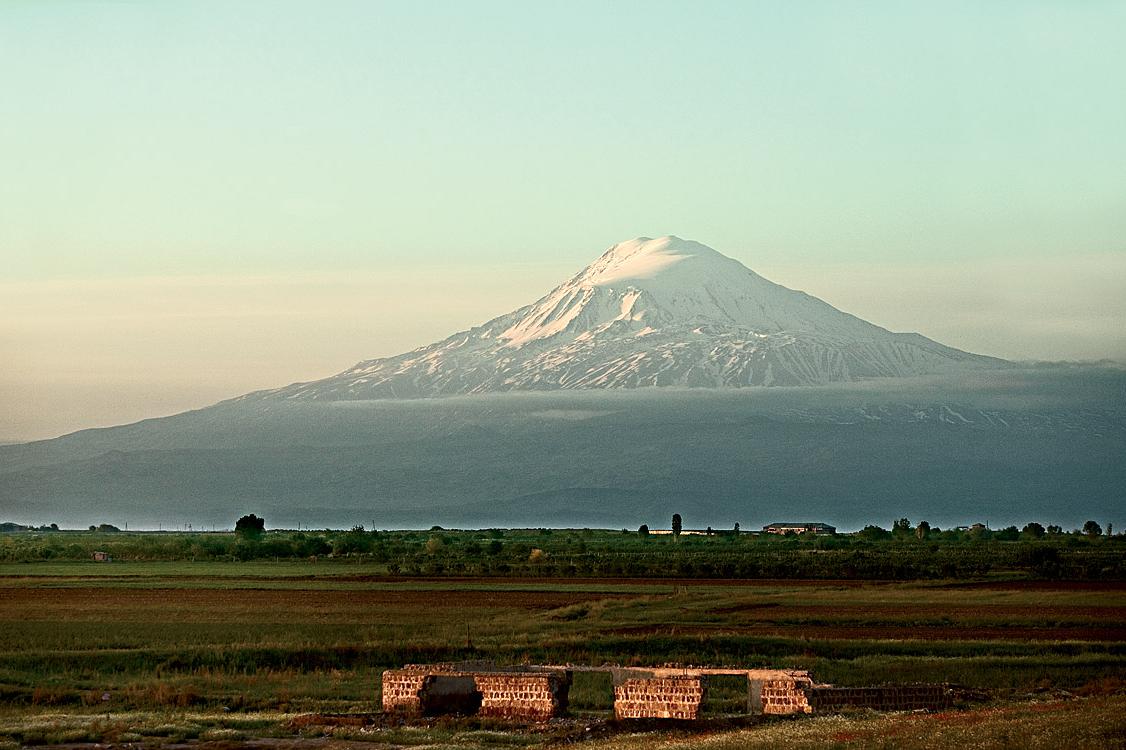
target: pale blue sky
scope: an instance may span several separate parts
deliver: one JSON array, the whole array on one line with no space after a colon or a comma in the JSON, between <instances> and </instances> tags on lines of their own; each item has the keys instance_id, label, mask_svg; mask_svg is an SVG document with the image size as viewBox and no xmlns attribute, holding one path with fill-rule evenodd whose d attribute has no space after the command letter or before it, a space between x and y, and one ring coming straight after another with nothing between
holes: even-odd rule
<instances>
[{"instance_id":1,"label":"pale blue sky","mask_svg":"<svg viewBox=\"0 0 1126 750\"><path fill-rule=\"evenodd\" d=\"M117 279L134 290L147 279L239 279L317 274L394 274L398 289L421 289L437 274L448 294L423 308L373 306L367 334L339 342L339 353L320 368L280 356L252 382L264 386L329 372L358 359L414 346L534 298L617 240L671 233L703 241L785 284L806 289L883 325L921 330L950 344L1008 356L1052 358L1126 355L1120 320L1126 238L1126 2L701 2L127 2L4 0L0 6L0 251L9 298L51 300L59 282L100 284ZM23 398L37 374L75 356L65 318L48 330L29 307L0 325L0 357L12 363L0 400ZM946 295L919 296L937 273L953 285L972 283L1014 303L991 314L1011 325L992 340L964 306L942 318ZM95 294L78 314L112 336L115 321L153 316L117 294L112 315ZM201 365L213 386L173 402L193 405L249 383L220 374L233 364L219 352ZM140 347L108 342L105 381L152 366ZM848 285L869 272L905 287L920 310L882 307L871 284ZM416 340L378 326L390 309L421 319ZM192 333L236 340L245 326L237 314ZM1013 328L1038 301L1059 332ZM1051 284L1014 287L1025 263L1065 285L1054 296ZM184 314L202 319L213 312L204 293L182 299ZM492 274L488 293L449 285L483 270ZM290 345L300 351L333 333L325 327ZM1084 326L1083 346L1060 352L1071 331ZM1086 289L1090 316L1066 317ZM174 335L150 325L144 331L155 342ZM283 336L287 324L279 316L265 336ZM114 403L131 403L127 388Z\"/></svg>"},{"instance_id":2,"label":"pale blue sky","mask_svg":"<svg viewBox=\"0 0 1126 750\"><path fill-rule=\"evenodd\" d=\"M6 0L0 11L0 134L5 150L0 247L17 250L8 271L25 276L379 267L420 258L502 262L565 253L582 263L594 248L637 234L678 233L765 260L938 258L1122 250L1126 230L1126 2L868 3L618 3L438 2L78 2Z\"/></svg>"}]
</instances>

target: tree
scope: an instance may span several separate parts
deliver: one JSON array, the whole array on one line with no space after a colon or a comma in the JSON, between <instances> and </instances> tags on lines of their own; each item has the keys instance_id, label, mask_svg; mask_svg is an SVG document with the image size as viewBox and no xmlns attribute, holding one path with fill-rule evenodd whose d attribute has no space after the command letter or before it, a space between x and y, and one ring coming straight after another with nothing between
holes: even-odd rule
<instances>
[{"instance_id":1,"label":"tree","mask_svg":"<svg viewBox=\"0 0 1126 750\"><path fill-rule=\"evenodd\" d=\"M892 531L893 536L898 537L906 537L912 535L912 527L908 518L902 518L897 521L893 522Z\"/></svg>"},{"instance_id":2,"label":"tree","mask_svg":"<svg viewBox=\"0 0 1126 750\"><path fill-rule=\"evenodd\" d=\"M1046 532L1044 527L1040 524L1036 522L1030 522L1024 526L1021 532L1024 536L1033 539L1039 539L1043 537Z\"/></svg>"},{"instance_id":3,"label":"tree","mask_svg":"<svg viewBox=\"0 0 1126 750\"><path fill-rule=\"evenodd\" d=\"M638 529L638 535L642 537L647 537L649 534L649 528L647 524L641 524Z\"/></svg>"},{"instance_id":4,"label":"tree","mask_svg":"<svg viewBox=\"0 0 1126 750\"><path fill-rule=\"evenodd\" d=\"M1098 523L1092 520L1089 520L1084 523L1082 531L1086 535L1092 537L1100 536L1102 533L1102 528Z\"/></svg>"},{"instance_id":5,"label":"tree","mask_svg":"<svg viewBox=\"0 0 1126 750\"><path fill-rule=\"evenodd\" d=\"M235 525L235 532L240 536L246 538L256 538L262 535L265 529L265 523L263 518L260 518L252 513L239 518Z\"/></svg>"},{"instance_id":6,"label":"tree","mask_svg":"<svg viewBox=\"0 0 1126 750\"><path fill-rule=\"evenodd\" d=\"M919 540L923 540L927 539L931 530L930 523L924 520L919 522L915 530L915 535Z\"/></svg>"},{"instance_id":7,"label":"tree","mask_svg":"<svg viewBox=\"0 0 1126 750\"><path fill-rule=\"evenodd\" d=\"M866 525L857 535L859 538L870 541L875 541L885 539L891 536L890 532L876 525Z\"/></svg>"},{"instance_id":8,"label":"tree","mask_svg":"<svg viewBox=\"0 0 1126 750\"><path fill-rule=\"evenodd\" d=\"M994 533L992 538L1002 541L1016 541L1019 537L1020 533L1015 525L1011 525Z\"/></svg>"},{"instance_id":9,"label":"tree","mask_svg":"<svg viewBox=\"0 0 1126 750\"><path fill-rule=\"evenodd\" d=\"M736 522L733 527L733 531L735 535L739 535L740 533L740 523Z\"/></svg>"},{"instance_id":10,"label":"tree","mask_svg":"<svg viewBox=\"0 0 1126 750\"><path fill-rule=\"evenodd\" d=\"M682 519L680 513L675 513L672 517L671 530L674 537L679 537L682 530Z\"/></svg>"}]
</instances>

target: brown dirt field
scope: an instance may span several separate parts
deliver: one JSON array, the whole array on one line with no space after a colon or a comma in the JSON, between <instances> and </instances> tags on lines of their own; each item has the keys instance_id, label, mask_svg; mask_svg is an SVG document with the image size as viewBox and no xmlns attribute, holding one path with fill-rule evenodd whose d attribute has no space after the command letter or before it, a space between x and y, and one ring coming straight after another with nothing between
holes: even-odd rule
<instances>
[{"instance_id":1,"label":"brown dirt field","mask_svg":"<svg viewBox=\"0 0 1126 750\"><path fill-rule=\"evenodd\" d=\"M63 620L85 620L105 618L131 619L131 613L150 621L154 610L160 610L161 619L209 620L217 613L227 618L244 612L261 621L263 612L276 613L281 620L337 618L344 614L367 615L375 619L389 612L404 611L438 614L443 611L549 610L580 602L611 598L621 598L628 595L586 592L530 591L443 591L439 593L423 591L355 591L248 589L137 589L85 587L81 588L9 589L0 591L0 620L42 619L53 616Z\"/></svg>"},{"instance_id":2,"label":"brown dirt field","mask_svg":"<svg viewBox=\"0 0 1126 750\"><path fill-rule=\"evenodd\" d=\"M648 586L762 587L809 587L857 588L865 586L877 586L903 583L888 581L794 579L721 579L699 578L603 578L591 577L580 578L522 577L404 577L355 575L351 576L332 576L332 580L381 583L481 584L490 585L500 584L517 586L522 584L553 585Z\"/></svg>"},{"instance_id":3,"label":"brown dirt field","mask_svg":"<svg viewBox=\"0 0 1126 750\"><path fill-rule=\"evenodd\" d=\"M799 618L820 618L868 620L891 619L906 619L916 622L923 619L979 620L997 618L1017 618L1040 621L1063 621L1089 618L1103 622L1126 622L1126 606L1083 606L1049 605L1032 607L1025 605L979 604L972 606L951 606L928 604L901 604L885 605L868 603L853 605L834 602L821 605L791 605L775 602L751 603L714 609L709 612L728 614L746 613L759 621L789 620Z\"/></svg>"},{"instance_id":4,"label":"brown dirt field","mask_svg":"<svg viewBox=\"0 0 1126 750\"><path fill-rule=\"evenodd\" d=\"M1126 627L1059 628L964 626L811 625L796 625L784 626L761 624L734 627L729 624L711 625L665 626L643 626L616 628L602 632L620 635L643 635L714 636L724 634L811 638L829 640L839 639L854 640L976 640L1002 641L1010 640L1027 641L1093 641L1120 642L1126 640Z\"/></svg>"},{"instance_id":5,"label":"brown dirt field","mask_svg":"<svg viewBox=\"0 0 1126 750\"><path fill-rule=\"evenodd\" d=\"M1038 580L1026 580L1022 581L992 581L970 582L952 582L944 585L944 588L957 589L964 588L994 590L1039 591L1126 591L1126 581L1060 581Z\"/></svg>"},{"instance_id":6,"label":"brown dirt field","mask_svg":"<svg viewBox=\"0 0 1126 750\"><path fill-rule=\"evenodd\" d=\"M672 578L617 578L485 577L405 577L352 575L334 576L319 579L330 580L382 583L399 583L448 585L452 583L462 584L507 585L533 584L540 585L667 586L671 587L686 586L754 588L774 588L813 587L847 589L901 586L912 582L886 580L804 579ZM1112 591L1126 592L1126 581L1085 581L1003 580L1005 581L949 582L939 581L922 583L918 587L925 590L953 590L969 588L1021 591Z\"/></svg>"}]
</instances>

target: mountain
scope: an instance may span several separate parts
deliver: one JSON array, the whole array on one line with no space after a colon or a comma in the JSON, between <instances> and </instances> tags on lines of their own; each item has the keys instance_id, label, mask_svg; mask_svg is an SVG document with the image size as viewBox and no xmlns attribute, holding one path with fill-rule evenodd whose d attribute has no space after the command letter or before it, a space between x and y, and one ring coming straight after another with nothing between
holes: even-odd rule
<instances>
[{"instance_id":1,"label":"mountain","mask_svg":"<svg viewBox=\"0 0 1126 750\"><path fill-rule=\"evenodd\" d=\"M433 345L397 357L368 361L326 380L260 392L175 416L0 448L0 520L27 524L227 527L248 511L266 518L270 527L375 525L383 527L570 525L627 528L664 523L676 511L692 525L751 528L789 516L821 521L846 529L908 517L946 526L981 521L998 526L1036 521L1074 527L1090 517L1118 524L1126 510L1126 372L1116 366L1020 365L958 351L914 334L892 333L762 277L701 244L669 237L623 242L537 302Z\"/></svg>"},{"instance_id":2,"label":"mountain","mask_svg":"<svg viewBox=\"0 0 1126 750\"><path fill-rule=\"evenodd\" d=\"M816 385L872 378L933 374L957 369L1004 367L1007 362L950 348L914 333L894 333L841 311L812 296L772 283L739 263L698 242L670 236L654 239L643 237L614 245L592 264L532 304L406 354L361 362L336 376L247 395L248 400L337 400L434 397L506 391L638 388L649 386L714 387Z\"/></svg>"}]
</instances>

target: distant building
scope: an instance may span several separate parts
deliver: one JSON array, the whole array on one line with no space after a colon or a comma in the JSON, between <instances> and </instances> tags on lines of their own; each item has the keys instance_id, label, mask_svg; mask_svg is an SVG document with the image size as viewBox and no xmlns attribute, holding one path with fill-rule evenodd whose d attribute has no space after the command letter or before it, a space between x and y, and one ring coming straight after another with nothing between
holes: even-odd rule
<instances>
[{"instance_id":1,"label":"distant building","mask_svg":"<svg viewBox=\"0 0 1126 750\"><path fill-rule=\"evenodd\" d=\"M811 532L815 534L831 535L836 533L836 528L828 524L817 522L777 522L763 527L764 533L779 534L785 534L790 533L799 534Z\"/></svg>"},{"instance_id":2,"label":"distant building","mask_svg":"<svg viewBox=\"0 0 1126 750\"><path fill-rule=\"evenodd\" d=\"M109 553L102 551L94 551L93 554L93 560L97 562L108 562L113 561Z\"/></svg>"}]
</instances>

